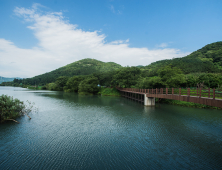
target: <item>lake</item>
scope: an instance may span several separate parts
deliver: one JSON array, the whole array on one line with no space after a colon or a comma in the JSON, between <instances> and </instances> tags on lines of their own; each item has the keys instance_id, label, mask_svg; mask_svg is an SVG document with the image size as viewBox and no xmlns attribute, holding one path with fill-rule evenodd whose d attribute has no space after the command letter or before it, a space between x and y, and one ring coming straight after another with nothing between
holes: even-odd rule
<instances>
[{"instance_id":1,"label":"lake","mask_svg":"<svg viewBox=\"0 0 222 170\"><path fill-rule=\"evenodd\" d=\"M15 87L0 87L0 95L5 94L12 96L21 100L34 102L39 111L28 114L33 118L30 121L26 115L16 120L21 123L9 122L0 125L0 169L66 169L116 169L181 169L222 169L222 110L201 109L162 104L157 103L155 107L147 107L142 104L122 97L79 95L75 93L71 93L48 91L36 91Z\"/></svg>"}]
</instances>

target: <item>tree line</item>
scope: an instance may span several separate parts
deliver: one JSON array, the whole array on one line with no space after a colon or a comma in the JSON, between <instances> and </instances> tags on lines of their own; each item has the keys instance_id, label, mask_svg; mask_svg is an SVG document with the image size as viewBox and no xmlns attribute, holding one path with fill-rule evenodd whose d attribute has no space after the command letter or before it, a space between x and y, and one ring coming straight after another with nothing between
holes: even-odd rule
<instances>
[{"instance_id":1,"label":"tree line","mask_svg":"<svg viewBox=\"0 0 222 170\"><path fill-rule=\"evenodd\" d=\"M163 67L157 71L156 76L149 77L145 76L145 75L141 69L137 67L123 67L119 69L106 72L98 72L88 75L76 75L71 77L65 76L61 76L56 79L56 81L48 83L41 87L44 89L59 91L74 92L89 94L95 94L99 92L100 86L110 87L114 87L116 86L124 88L142 88L144 89L172 87L197 87L198 84L204 84L205 87L212 88L222 88L222 73L196 73L184 74L181 68L175 67L171 66L173 65L168 65ZM26 80L18 79L14 79L13 82L5 82L1 84L2 86L7 85L25 87L29 86L27 84L23 84Z\"/></svg>"}]
</instances>

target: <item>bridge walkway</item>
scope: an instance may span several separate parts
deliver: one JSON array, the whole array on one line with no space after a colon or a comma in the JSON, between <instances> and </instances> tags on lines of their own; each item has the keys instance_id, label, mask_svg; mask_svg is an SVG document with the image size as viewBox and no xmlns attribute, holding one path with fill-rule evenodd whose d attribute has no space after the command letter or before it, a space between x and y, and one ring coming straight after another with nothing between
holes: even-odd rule
<instances>
[{"instance_id":1,"label":"bridge walkway","mask_svg":"<svg viewBox=\"0 0 222 170\"><path fill-rule=\"evenodd\" d=\"M222 108L222 91L217 91L214 89L207 89L197 88L193 89L189 88L183 89L179 88L175 88L147 89L124 88L123 88L117 88L121 93L123 97L125 97L136 100L137 101L144 102L146 97L149 98L159 98L176 100L190 102L208 105L210 106Z\"/></svg>"}]
</instances>

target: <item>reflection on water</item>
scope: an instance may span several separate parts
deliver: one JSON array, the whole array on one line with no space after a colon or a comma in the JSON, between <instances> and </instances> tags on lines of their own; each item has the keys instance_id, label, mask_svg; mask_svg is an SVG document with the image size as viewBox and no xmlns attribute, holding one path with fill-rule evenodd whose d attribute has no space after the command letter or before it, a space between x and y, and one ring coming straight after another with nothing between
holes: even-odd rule
<instances>
[{"instance_id":1,"label":"reflection on water","mask_svg":"<svg viewBox=\"0 0 222 170\"><path fill-rule=\"evenodd\" d=\"M19 118L20 124L16 124L12 122L0 125L0 169L122 169L221 169L222 165L222 110L214 110L190 108L159 104L154 107L146 107L139 103L121 97L103 96L94 96L80 95L73 93L69 93L46 91L35 91L26 89L9 87L0 87L0 94L7 94L24 101L28 100L34 102L39 109L39 113L31 113L31 121L26 117Z\"/></svg>"}]
</instances>

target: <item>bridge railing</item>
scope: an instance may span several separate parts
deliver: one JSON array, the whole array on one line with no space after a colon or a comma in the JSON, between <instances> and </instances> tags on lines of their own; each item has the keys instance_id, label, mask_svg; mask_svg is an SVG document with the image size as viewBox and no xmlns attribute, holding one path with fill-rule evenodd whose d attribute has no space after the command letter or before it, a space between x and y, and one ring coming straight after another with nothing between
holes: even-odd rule
<instances>
[{"instance_id":1,"label":"bridge railing","mask_svg":"<svg viewBox=\"0 0 222 170\"><path fill-rule=\"evenodd\" d=\"M173 95L177 95L192 96L201 97L217 99L222 99L222 91L216 90L217 89L213 89L207 88L209 89L197 88L163 88L157 89L159 88L153 89L146 89L128 88L117 88L118 90L123 91L131 92L136 93L153 94L160 94Z\"/></svg>"}]
</instances>

